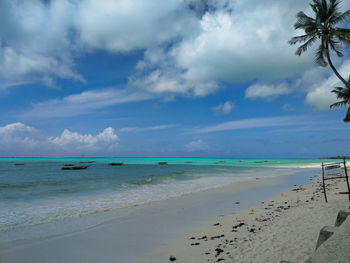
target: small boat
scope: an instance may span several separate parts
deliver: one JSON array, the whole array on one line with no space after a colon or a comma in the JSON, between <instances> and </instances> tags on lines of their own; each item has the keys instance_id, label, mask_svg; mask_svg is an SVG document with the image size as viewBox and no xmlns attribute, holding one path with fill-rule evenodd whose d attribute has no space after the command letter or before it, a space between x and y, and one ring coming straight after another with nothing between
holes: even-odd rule
<instances>
[{"instance_id":1,"label":"small boat","mask_svg":"<svg viewBox=\"0 0 350 263\"><path fill-rule=\"evenodd\" d=\"M125 164L121 162L111 162L113 163L109 163L109 165L114 166L121 166Z\"/></svg>"},{"instance_id":2,"label":"small boat","mask_svg":"<svg viewBox=\"0 0 350 263\"><path fill-rule=\"evenodd\" d=\"M90 166L66 166L61 168L63 170L79 170L86 169Z\"/></svg>"},{"instance_id":3,"label":"small boat","mask_svg":"<svg viewBox=\"0 0 350 263\"><path fill-rule=\"evenodd\" d=\"M169 163L167 162L158 162L159 165L167 165Z\"/></svg>"}]
</instances>

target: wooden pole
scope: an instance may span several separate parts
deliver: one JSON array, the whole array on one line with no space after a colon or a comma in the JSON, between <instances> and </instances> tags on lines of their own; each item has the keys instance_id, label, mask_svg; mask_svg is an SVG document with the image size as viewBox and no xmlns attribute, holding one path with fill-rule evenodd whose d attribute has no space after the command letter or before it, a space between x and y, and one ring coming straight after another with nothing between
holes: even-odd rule
<instances>
[{"instance_id":1,"label":"wooden pole","mask_svg":"<svg viewBox=\"0 0 350 263\"><path fill-rule=\"evenodd\" d=\"M324 168L324 164L322 161L322 175L323 187L325 200L326 204L328 202L326 194L325 182L324 177L325 173Z\"/></svg>"},{"instance_id":2,"label":"wooden pole","mask_svg":"<svg viewBox=\"0 0 350 263\"><path fill-rule=\"evenodd\" d=\"M350 202L350 189L347 170L345 158L345 156L343 160L344 166L344 167L346 179L348 190L349 200Z\"/></svg>"}]
</instances>

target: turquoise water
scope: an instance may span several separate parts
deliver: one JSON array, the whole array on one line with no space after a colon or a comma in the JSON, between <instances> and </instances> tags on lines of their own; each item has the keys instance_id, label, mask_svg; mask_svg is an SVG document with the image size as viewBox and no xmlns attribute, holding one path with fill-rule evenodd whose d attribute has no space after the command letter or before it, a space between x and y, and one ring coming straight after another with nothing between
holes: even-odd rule
<instances>
[{"instance_id":1,"label":"turquoise water","mask_svg":"<svg viewBox=\"0 0 350 263\"><path fill-rule=\"evenodd\" d=\"M23 227L47 223L73 217L78 217L110 211L176 197L187 194L223 186L237 182L251 179L291 174L297 168L313 167L318 169L322 161L330 161L318 159L220 159L198 158L0 158L0 233ZM84 165L90 165L87 170L62 170L63 164ZM112 162L123 162L124 166L115 166L107 165ZM169 165L159 165L158 162L167 162Z\"/></svg>"},{"instance_id":2,"label":"turquoise water","mask_svg":"<svg viewBox=\"0 0 350 263\"><path fill-rule=\"evenodd\" d=\"M69 162L92 161L99 163L122 162L126 164L156 164L164 161L170 164L177 164L200 165L222 165L229 166L252 167L292 167L297 168L310 167L314 167L318 166L323 162L332 162L335 160L327 159L269 159L239 158L0 158L0 162Z\"/></svg>"}]
</instances>

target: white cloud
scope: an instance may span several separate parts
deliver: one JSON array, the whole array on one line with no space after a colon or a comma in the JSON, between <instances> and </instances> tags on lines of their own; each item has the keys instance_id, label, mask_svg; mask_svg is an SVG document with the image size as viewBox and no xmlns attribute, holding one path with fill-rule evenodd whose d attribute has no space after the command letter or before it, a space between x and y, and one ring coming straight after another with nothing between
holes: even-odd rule
<instances>
[{"instance_id":1,"label":"white cloud","mask_svg":"<svg viewBox=\"0 0 350 263\"><path fill-rule=\"evenodd\" d=\"M230 101L226 101L225 103L217 105L212 108L215 112L220 113L227 114L231 112L234 107L234 103Z\"/></svg>"},{"instance_id":2,"label":"white cloud","mask_svg":"<svg viewBox=\"0 0 350 263\"><path fill-rule=\"evenodd\" d=\"M203 133L217 132L231 130L245 129L249 129L267 127L286 126L301 125L307 123L311 123L304 118L296 116L290 116L286 117L279 117L259 118L255 118L238 120L226 122L206 127L194 129L190 133L194 134Z\"/></svg>"},{"instance_id":3,"label":"white cloud","mask_svg":"<svg viewBox=\"0 0 350 263\"><path fill-rule=\"evenodd\" d=\"M114 128L108 127L100 133L95 136L88 134L80 134L76 132L72 132L67 129L65 129L59 137L51 137L47 140L54 145L55 145L62 149L66 149L70 150L74 149L74 151L79 150L97 150L107 148L105 147L112 149L117 146L119 141L119 137L115 133Z\"/></svg>"},{"instance_id":4,"label":"white cloud","mask_svg":"<svg viewBox=\"0 0 350 263\"><path fill-rule=\"evenodd\" d=\"M90 113L95 110L107 107L112 105L131 102L147 100L152 98L152 96L143 92L127 90L121 90L110 88L111 89L90 90L77 94L70 95L61 99L56 99L33 104L32 107L23 114L26 117L42 117L49 118L56 117L60 118L70 116L76 116Z\"/></svg>"},{"instance_id":5,"label":"white cloud","mask_svg":"<svg viewBox=\"0 0 350 263\"><path fill-rule=\"evenodd\" d=\"M40 82L43 76L57 77L61 78L72 79L84 82L84 78L79 74L74 71L74 64L72 56L73 44L68 33L72 25L71 17L74 17L75 9L71 1L52 1L46 5L41 1L13 1L5 0L0 2L0 17L1 22L0 31L0 77L7 82L3 85L11 86L13 82L27 82L29 81Z\"/></svg>"},{"instance_id":6,"label":"white cloud","mask_svg":"<svg viewBox=\"0 0 350 263\"><path fill-rule=\"evenodd\" d=\"M326 72L332 74L325 77L323 71L318 71L310 73L306 73L301 82L300 85L305 85L305 83L311 83L310 86L306 87L307 90L306 103L314 107L314 109L318 111L322 111L329 110L331 104L337 101L336 95L330 91L339 86L344 86L341 82L332 71L329 70ZM348 79L350 72L350 60L346 60L339 68L339 73L346 79ZM312 79L309 79L311 75Z\"/></svg>"},{"instance_id":7,"label":"white cloud","mask_svg":"<svg viewBox=\"0 0 350 263\"><path fill-rule=\"evenodd\" d=\"M39 143L37 139L37 131L35 128L26 125L20 122L8 124L7 125L0 127L0 149L1 147L0 155L5 156L11 156L18 153L21 157L22 153L24 154L29 153L34 149L36 149Z\"/></svg>"},{"instance_id":8,"label":"white cloud","mask_svg":"<svg viewBox=\"0 0 350 263\"><path fill-rule=\"evenodd\" d=\"M288 85L283 83L284 84L276 85L267 85L255 84L248 87L245 92L245 98L254 99L262 99L271 100L276 98L279 96L289 94L293 91Z\"/></svg>"},{"instance_id":9,"label":"white cloud","mask_svg":"<svg viewBox=\"0 0 350 263\"><path fill-rule=\"evenodd\" d=\"M173 125L156 125L158 126L142 127L125 127L118 130L120 132L138 132L153 131L167 129L172 128L175 126Z\"/></svg>"},{"instance_id":10,"label":"white cloud","mask_svg":"<svg viewBox=\"0 0 350 263\"><path fill-rule=\"evenodd\" d=\"M158 0L139 1L135 0L106 0L102 1L88 0L79 3L79 7L76 16L76 21L82 42L92 48L105 49L116 52L127 52L139 49L144 49L164 42L168 42L175 38L180 36L190 28L194 17L189 15L189 10L185 8L183 1L179 0L158 1Z\"/></svg>"},{"instance_id":11,"label":"white cloud","mask_svg":"<svg viewBox=\"0 0 350 263\"><path fill-rule=\"evenodd\" d=\"M186 143L186 148L188 152L203 151L208 150L209 148L208 144L201 140L195 140L197 141L193 141L187 144Z\"/></svg>"},{"instance_id":12,"label":"white cloud","mask_svg":"<svg viewBox=\"0 0 350 263\"><path fill-rule=\"evenodd\" d=\"M198 19L198 28L191 35L187 35L169 49L168 46L155 56L153 51L146 52L144 60L139 63L138 71L131 84L137 82L139 87L144 82L148 90L156 93L169 92L183 94L191 94L195 96L204 95L216 92L218 88L218 83L223 82L234 83L254 80L265 81L280 80L286 77L291 77L314 65L312 50L300 58L294 55L295 48L289 46L288 41L295 33L292 25L295 23L295 13L308 7L306 2L298 1L264 1L248 0L246 1L225 1L221 2L215 1L208 1L208 9L204 4L197 1L189 1L201 15ZM211 84L209 88L205 85Z\"/></svg>"},{"instance_id":13,"label":"white cloud","mask_svg":"<svg viewBox=\"0 0 350 263\"><path fill-rule=\"evenodd\" d=\"M0 126L0 147L2 150L0 156L65 156L81 156L81 154L102 155L107 155L114 152L118 149L119 138L112 127L108 127L96 135L86 134L82 134L65 129L60 136L54 137L48 137L38 130L32 127L19 122Z\"/></svg>"},{"instance_id":14,"label":"white cloud","mask_svg":"<svg viewBox=\"0 0 350 263\"><path fill-rule=\"evenodd\" d=\"M12 135L13 133L20 132L28 132L35 131L34 127L28 126L20 122L15 122L17 123L8 124L2 127L0 127L0 134L1 136L8 135Z\"/></svg>"}]
</instances>

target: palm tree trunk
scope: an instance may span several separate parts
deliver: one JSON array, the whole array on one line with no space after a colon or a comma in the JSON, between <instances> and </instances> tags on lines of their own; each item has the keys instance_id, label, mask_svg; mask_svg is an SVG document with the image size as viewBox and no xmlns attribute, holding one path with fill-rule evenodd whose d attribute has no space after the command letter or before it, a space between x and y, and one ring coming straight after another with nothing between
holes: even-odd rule
<instances>
[{"instance_id":1,"label":"palm tree trunk","mask_svg":"<svg viewBox=\"0 0 350 263\"><path fill-rule=\"evenodd\" d=\"M333 71L336 75L343 83L345 86L346 87L350 88L350 84L341 76L334 66L332 62L330 57L328 45L328 41L326 41L326 58L327 56L328 63L332 69Z\"/></svg>"},{"instance_id":2,"label":"palm tree trunk","mask_svg":"<svg viewBox=\"0 0 350 263\"><path fill-rule=\"evenodd\" d=\"M346 116L344 120L344 122L349 122L350 120L350 106L349 106Z\"/></svg>"}]
</instances>

